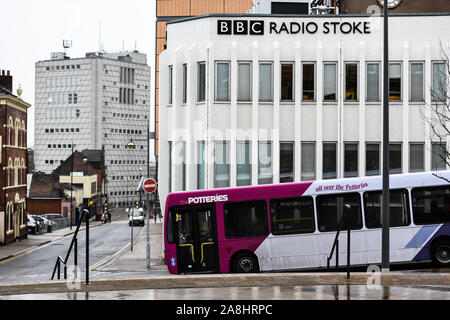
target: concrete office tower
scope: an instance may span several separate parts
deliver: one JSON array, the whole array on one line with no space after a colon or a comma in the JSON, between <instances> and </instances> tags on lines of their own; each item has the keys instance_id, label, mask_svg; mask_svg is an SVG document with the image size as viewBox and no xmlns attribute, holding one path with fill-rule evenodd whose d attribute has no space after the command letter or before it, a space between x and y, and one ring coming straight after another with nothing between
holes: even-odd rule
<instances>
[{"instance_id":1,"label":"concrete office tower","mask_svg":"<svg viewBox=\"0 0 450 320\"><path fill-rule=\"evenodd\" d=\"M71 154L73 144L74 150L95 149L105 149L106 181L105 189L110 205L124 206L127 200L131 201L139 199L136 189L141 174L146 175L147 147L147 130L150 114L150 68L147 64L147 58L145 54L135 51L115 53L87 53L85 57L71 59L63 53L52 53L50 60L36 62L35 107L35 171L51 172ZM136 145L136 150L127 149L127 145L132 139ZM129 187L127 192L127 177Z\"/></svg>"}]
</instances>

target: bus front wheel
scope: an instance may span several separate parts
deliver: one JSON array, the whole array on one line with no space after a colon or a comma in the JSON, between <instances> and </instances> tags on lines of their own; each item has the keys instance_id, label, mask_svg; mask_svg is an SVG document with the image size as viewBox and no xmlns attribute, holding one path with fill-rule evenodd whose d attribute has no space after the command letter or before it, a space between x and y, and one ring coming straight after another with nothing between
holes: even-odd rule
<instances>
[{"instance_id":1,"label":"bus front wheel","mask_svg":"<svg viewBox=\"0 0 450 320\"><path fill-rule=\"evenodd\" d=\"M450 241L448 240L440 240L432 246L431 253L431 257L434 264L440 267L446 267L450 266Z\"/></svg>"},{"instance_id":2,"label":"bus front wheel","mask_svg":"<svg viewBox=\"0 0 450 320\"><path fill-rule=\"evenodd\" d=\"M253 255L248 253L242 253L237 256L234 260L233 265L233 271L236 273L252 273L259 272L259 268L258 263L256 256Z\"/></svg>"}]
</instances>

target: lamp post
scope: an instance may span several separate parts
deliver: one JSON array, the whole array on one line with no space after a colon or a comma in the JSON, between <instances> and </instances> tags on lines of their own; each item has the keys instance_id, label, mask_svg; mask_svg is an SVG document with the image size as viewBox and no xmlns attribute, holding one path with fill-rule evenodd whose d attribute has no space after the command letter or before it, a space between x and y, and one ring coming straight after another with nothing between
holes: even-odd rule
<instances>
[{"instance_id":1,"label":"lamp post","mask_svg":"<svg viewBox=\"0 0 450 320\"><path fill-rule=\"evenodd\" d=\"M150 269L150 223L149 219L150 213L150 200L148 192L147 194L147 207L146 222L147 226L146 243L146 267ZM147 128L147 139L137 140L138 141L146 141L147 143L147 178L151 177L150 176L150 123L148 119ZM136 149L136 145L133 140L134 139L130 139L129 143L127 144L127 148L131 150L135 150ZM156 214L154 210L154 217L156 223Z\"/></svg>"},{"instance_id":2,"label":"lamp post","mask_svg":"<svg viewBox=\"0 0 450 320\"><path fill-rule=\"evenodd\" d=\"M90 210L91 210L89 198L88 199L87 204L87 208L83 209L85 213L86 227L86 258L85 256L86 263L86 267L85 265L86 271L86 277L85 281L87 286L89 283L89 228ZM87 164L88 160L87 158L83 158L83 162L86 166L86 174L88 177L88 166ZM84 185L83 187L83 194L84 192Z\"/></svg>"},{"instance_id":3,"label":"lamp post","mask_svg":"<svg viewBox=\"0 0 450 320\"><path fill-rule=\"evenodd\" d=\"M382 256L382 272L389 272L389 257L390 253L389 234L390 223L389 212L389 138L389 52L388 47L389 43L388 34L388 1L385 0L383 5L384 9L383 20L384 18L384 46L383 69L383 162L382 185L382 242L381 246Z\"/></svg>"}]
</instances>

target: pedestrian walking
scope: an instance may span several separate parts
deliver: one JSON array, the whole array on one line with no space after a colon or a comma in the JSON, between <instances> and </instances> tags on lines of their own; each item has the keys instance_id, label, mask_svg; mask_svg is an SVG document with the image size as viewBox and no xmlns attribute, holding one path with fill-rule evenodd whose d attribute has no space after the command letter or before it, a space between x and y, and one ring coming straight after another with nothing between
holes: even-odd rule
<instances>
[{"instance_id":1,"label":"pedestrian walking","mask_svg":"<svg viewBox=\"0 0 450 320\"><path fill-rule=\"evenodd\" d=\"M107 213L108 222L111 223L111 213L109 209Z\"/></svg>"},{"instance_id":2,"label":"pedestrian walking","mask_svg":"<svg viewBox=\"0 0 450 320\"><path fill-rule=\"evenodd\" d=\"M106 213L103 213L102 216L102 221L104 225L107 221L107 218Z\"/></svg>"}]
</instances>

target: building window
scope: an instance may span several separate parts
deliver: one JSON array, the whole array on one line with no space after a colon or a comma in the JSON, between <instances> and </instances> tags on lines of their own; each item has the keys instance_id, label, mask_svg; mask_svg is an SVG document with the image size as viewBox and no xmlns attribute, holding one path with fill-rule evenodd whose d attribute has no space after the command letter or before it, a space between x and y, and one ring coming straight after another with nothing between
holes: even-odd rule
<instances>
[{"instance_id":1,"label":"building window","mask_svg":"<svg viewBox=\"0 0 450 320\"><path fill-rule=\"evenodd\" d=\"M198 88L197 99L200 103L201 102L205 101L206 85L206 66L205 62L201 62L199 63L198 64Z\"/></svg>"},{"instance_id":2,"label":"building window","mask_svg":"<svg viewBox=\"0 0 450 320\"><path fill-rule=\"evenodd\" d=\"M251 185L251 166L250 155L251 157L250 148L250 143L247 141L243 142L237 142L236 146L237 168L237 186Z\"/></svg>"},{"instance_id":3,"label":"building window","mask_svg":"<svg viewBox=\"0 0 450 320\"><path fill-rule=\"evenodd\" d=\"M205 168L206 170L205 163L205 143L204 141L201 141L197 142L197 188L200 189L205 189Z\"/></svg>"},{"instance_id":4,"label":"building window","mask_svg":"<svg viewBox=\"0 0 450 320\"><path fill-rule=\"evenodd\" d=\"M337 163L336 148L336 144L335 142L329 143L331 142L325 142L327 143L323 143L323 179L333 179L337 178L337 169L336 171Z\"/></svg>"},{"instance_id":5,"label":"building window","mask_svg":"<svg viewBox=\"0 0 450 320\"><path fill-rule=\"evenodd\" d=\"M316 176L315 163L316 162L315 155L315 142L303 142L301 145L301 181L308 181L315 180Z\"/></svg>"},{"instance_id":6,"label":"building window","mask_svg":"<svg viewBox=\"0 0 450 320\"><path fill-rule=\"evenodd\" d=\"M273 182L272 169L272 146L271 142L259 142L258 155L258 184L269 184Z\"/></svg>"},{"instance_id":7,"label":"building window","mask_svg":"<svg viewBox=\"0 0 450 320\"><path fill-rule=\"evenodd\" d=\"M284 101L293 101L293 85L294 65L291 63L282 63L281 66L281 100Z\"/></svg>"},{"instance_id":8,"label":"building window","mask_svg":"<svg viewBox=\"0 0 450 320\"><path fill-rule=\"evenodd\" d=\"M423 63L411 63L410 68L410 91L411 89L410 97L410 101L413 102L422 102L424 99L424 67Z\"/></svg>"},{"instance_id":9,"label":"building window","mask_svg":"<svg viewBox=\"0 0 450 320\"><path fill-rule=\"evenodd\" d=\"M390 63L389 66L389 100L394 101L400 101L401 99L401 72L402 72L400 63Z\"/></svg>"},{"instance_id":10,"label":"building window","mask_svg":"<svg viewBox=\"0 0 450 320\"><path fill-rule=\"evenodd\" d=\"M259 77L260 75L259 84L259 101L273 101L273 80L272 63L260 63L260 68Z\"/></svg>"},{"instance_id":11,"label":"building window","mask_svg":"<svg viewBox=\"0 0 450 320\"><path fill-rule=\"evenodd\" d=\"M434 170L446 170L446 164L448 157L446 149L446 144L444 143L432 143L431 165L433 171Z\"/></svg>"},{"instance_id":12,"label":"building window","mask_svg":"<svg viewBox=\"0 0 450 320\"><path fill-rule=\"evenodd\" d=\"M424 144L420 143L411 143L410 146L410 157L409 168L409 172L419 172L424 171Z\"/></svg>"},{"instance_id":13,"label":"building window","mask_svg":"<svg viewBox=\"0 0 450 320\"><path fill-rule=\"evenodd\" d=\"M380 101L380 64L378 63L368 63L367 66L367 101Z\"/></svg>"},{"instance_id":14,"label":"building window","mask_svg":"<svg viewBox=\"0 0 450 320\"><path fill-rule=\"evenodd\" d=\"M437 102L441 102L445 103L448 96L447 92L448 88L447 87L447 83L446 64L443 62L433 62L432 79L432 86L431 95L432 101Z\"/></svg>"},{"instance_id":15,"label":"building window","mask_svg":"<svg viewBox=\"0 0 450 320\"><path fill-rule=\"evenodd\" d=\"M377 143L367 143L366 146L366 176L380 175L380 154L379 149L380 145Z\"/></svg>"},{"instance_id":16,"label":"building window","mask_svg":"<svg viewBox=\"0 0 450 320\"><path fill-rule=\"evenodd\" d=\"M345 66L345 100L350 101L357 101L358 99L358 65L355 63L346 63Z\"/></svg>"},{"instance_id":17,"label":"building window","mask_svg":"<svg viewBox=\"0 0 450 320\"><path fill-rule=\"evenodd\" d=\"M216 100L219 101L229 101L230 99L230 85L229 87L230 74L229 70L230 66L229 62L217 62L216 65Z\"/></svg>"},{"instance_id":18,"label":"building window","mask_svg":"<svg viewBox=\"0 0 450 320\"><path fill-rule=\"evenodd\" d=\"M72 104L72 94L68 94L68 103L71 104Z\"/></svg>"},{"instance_id":19,"label":"building window","mask_svg":"<svg viewBox=\"0 0 450 320\"><path fill-rule=\"evenodd\" d=\"M324 66L324 101L336 101L337 99L337 72L336 74L337 67L336 63L325 63Z\"/></svg>"},{"instance_id":20,"label":"building window","mask_svg":"<svg viewBox=\"0 0 450 320\"><path fill-rule=\"evenodd\" d=\"M183 97L183 104L187 103L187 64L183 64Z\"/></svg>"},{"instance_id":21,"label":"building window","mask_svg":"<svg viewBox=\"0 0 450 320\"><path fill-rule=\"evenodd\" d=\"M239 62L238 65L238 98L237 96L238 101L250 101L251 99L251 63L249 62Z\"/></svg>"},{"instance_id":22,"label":"building window","mask_svg":"<svg viewBox=\"0 0 450 320\"><path fill-rule=\"evenodd\" d=\"M344 146L344 177L357 177L358 175L358 144L354 143L345 143Z\"/></svg>"},{"instance_id":23,"label":"building window","mask_svg":"<svg viewBox=\"0 0 450 320\"><path fill-rule=\"evenodd\" d=\"M169 66L169 100L168 102L170 106L173 102L173 66Z\"/></svg>"},{"instance_id":24,"label":"building window","mask_svg":"<svg viewBox=\"0 0 450 320\"><path fill-rule=\"evenodd\" d=\"M315 64L311 63L305 63L302 65L303 77L303 100L308 101L314 101L315 99Z\"/></svg>"},{"instance_id":25,"label":"building window","mask_svg":"<svg viewBox=\"0 0 450 320\"><path fill-rule=\"evenodd\" d=\"M229 146L228 142L224 141L220 141L215 143L215 174L214 187L217 188L225 187L229 187L230 183L230 172L229 168L230 168L228 157L229 157Z\"/></svg>"},{"instance_id":26,"label":"building window","mask_svg":"<svg viewBox=\"0 0 450 320\"><path fill-rule=\"evenodd\" d=\"M399 143L389 144L389 173L392 174L402 173L402 145Z\"/></svg>"},{"instance_id":27,"label":"building window","mask_svg":"<svg viewBox=\"0 0 450 320\"><path fill-rule=\"evenodd\" d=\"M280 183L291 182L295 181L294 180L294 142L281 142L280 145Z\"/></svg>"}]
</instances>

